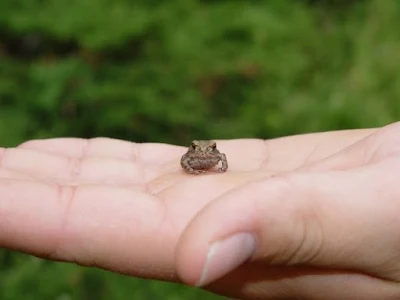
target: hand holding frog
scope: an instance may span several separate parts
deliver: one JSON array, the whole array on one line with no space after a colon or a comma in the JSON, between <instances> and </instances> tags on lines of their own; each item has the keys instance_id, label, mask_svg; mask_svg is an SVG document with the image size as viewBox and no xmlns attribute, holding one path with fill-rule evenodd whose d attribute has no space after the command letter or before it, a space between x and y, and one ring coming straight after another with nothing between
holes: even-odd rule
<instances>
[{"instance_id":1,"label":"hand holding frog","mask_svg":"<svg viewBox=\"0 0 400 300\"><path fill-rule=\"evenodd\" d=\"M288 299L298 297L305 299L400 299L400 217L400 189L398 183L400 164L400 124L396 123L380 129L341 131L296 136L266 141L252 139L246 140L218 141L218 147L229 161L229 171L222 174L210 172L207 176L193 176L182 170L179 161L185 150L181 147L159 144L137 144L107 139L57 139L27 142L16 148L0 150L0 246L29 253L49 259L75 262L141 277L183 282L200 286L223 295L244 299ZM242 154L252 148L251 156Z\"/></svg>"}]
</instances>

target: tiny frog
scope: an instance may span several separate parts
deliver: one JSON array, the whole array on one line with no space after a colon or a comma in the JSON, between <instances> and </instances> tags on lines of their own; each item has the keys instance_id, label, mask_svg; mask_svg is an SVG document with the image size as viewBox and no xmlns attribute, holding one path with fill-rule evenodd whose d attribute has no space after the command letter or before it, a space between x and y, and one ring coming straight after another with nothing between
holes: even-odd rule
<instances>
[{"instance_id":1,"label":"tiny frog","mask_svg":"<svg viewBox=\"0 0 400 300\"><path fill-rule=\"evenodd\" d=\"M219 152L216 146L216 141L210 141L194 140L189 147L187 152L183 155L180 162L183 169L192 174L199 174L204 172L209 169L213 168L215 166L221 161L222 165L217 171L223 172L227 171L228 167L227 159L225 154Z\"/></svg>"}]
</instances>

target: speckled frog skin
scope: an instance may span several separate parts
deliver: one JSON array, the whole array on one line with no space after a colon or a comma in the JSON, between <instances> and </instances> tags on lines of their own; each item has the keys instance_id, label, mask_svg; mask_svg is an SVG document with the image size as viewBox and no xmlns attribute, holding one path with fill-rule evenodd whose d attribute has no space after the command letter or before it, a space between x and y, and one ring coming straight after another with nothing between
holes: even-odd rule
<instances>
[{"instance_id":1,"label":"speckled frog skin","mask_svg":"<svg viewBox=\"0 0 400 300\"><path fill-rule=\"evenodd\" d=\"M226 172L228 168L228 165L225 153L220 153L216 146L216 142L214 141L194 140L189 147L187 153L184 154L181 159L181 165L184 170L191 174L199 174L204 172L212 168L217 165L221 160L221 167L217 170L221 172Z\"/></svg>"}]
</instances>

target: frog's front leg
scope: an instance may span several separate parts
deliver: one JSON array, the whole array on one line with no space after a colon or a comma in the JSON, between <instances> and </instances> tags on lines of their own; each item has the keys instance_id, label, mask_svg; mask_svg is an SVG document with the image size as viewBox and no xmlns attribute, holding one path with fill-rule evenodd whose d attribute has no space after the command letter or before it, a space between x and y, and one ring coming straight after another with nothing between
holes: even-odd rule
<instances>
[{"instance_id":1,"label":"frog's front leg","mask_svg":"<svg viewBox=\"0 0 400 300\"><path fill-rule=\"evenodd\" d=\"M226 172L228 168L228 165L226 155L224 153L220 153L219 157L220 157L221 162L222 166L218 169L220 172Z\"/></svg>"}]
</instances>

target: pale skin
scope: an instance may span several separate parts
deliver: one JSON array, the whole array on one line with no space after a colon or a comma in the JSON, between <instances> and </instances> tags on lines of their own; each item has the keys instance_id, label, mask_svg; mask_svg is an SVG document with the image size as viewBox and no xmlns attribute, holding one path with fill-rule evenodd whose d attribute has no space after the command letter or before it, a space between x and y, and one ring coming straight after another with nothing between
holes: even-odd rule
<instances>
[{"instance_id":1,"label":"pale skin","mask_svg":"<svg viewBox=\"0 0 400 300\"><path fill-rule=\"evenodd\" d=\"M195 176L187 174L178 163L187 148L161 144L141 144L109 139L56 139L29 141L16 148L0 149L0 246L52 260L74 262L84 266L94 266L129 275L198 285L222 295L242 299L400 299L400 124L396 123L383 128L329 132L295 136L265 141L257 139L218 141L218 149L227 155L230 167L226 173L206 173ZM256 238L256 250L244 264L232 266L229 274L226 265L213 274L209 265L207 277L202 272L210 245L236 233L249 233ZM236 248L228 247L221 259L231 256Z\"/></svg>"}]
</instances>

